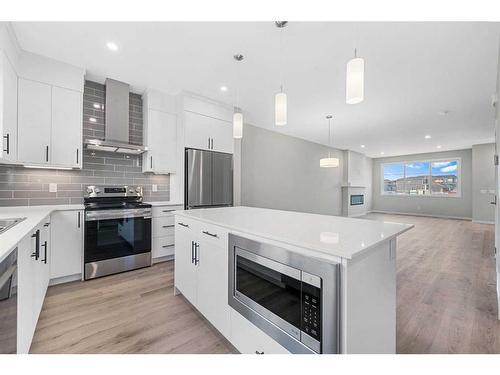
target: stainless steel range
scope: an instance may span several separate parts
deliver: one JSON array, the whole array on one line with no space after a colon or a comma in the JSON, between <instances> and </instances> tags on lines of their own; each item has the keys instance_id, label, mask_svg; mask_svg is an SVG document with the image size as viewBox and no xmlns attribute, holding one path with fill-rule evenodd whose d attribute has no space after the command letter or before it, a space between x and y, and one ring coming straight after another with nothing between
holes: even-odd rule
<instances>
[{"instance_id":1,"label":"stainless steel range","mask_svg":"<svg viewBox=\"0 0 500 375\"><path fill-rule=\"evenodd\" d=\"M89 186L86 190L84 201L85 205L84 279L87 280L112 274L149 266L151 265L151 205L142 202L143 196L142 187L118 186Z\"/></svg>"}]
</instances>

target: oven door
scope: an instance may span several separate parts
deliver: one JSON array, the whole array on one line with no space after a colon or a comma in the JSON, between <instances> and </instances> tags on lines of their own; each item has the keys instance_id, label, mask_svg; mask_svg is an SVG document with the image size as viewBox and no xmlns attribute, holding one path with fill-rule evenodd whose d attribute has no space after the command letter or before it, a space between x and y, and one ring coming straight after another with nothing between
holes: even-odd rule
<instances>
[{"instance_id":1,"label":"oven door","mask_svg":"<svg viewBox=\"0 0 500 375\"><path fill-rule=\"evenodd\" d=\"M301 334L302 296L301 271L239 248L235 248L234 297L299 341L301 340Z\"/></svg>"},{"instance_id":2,"label":"oven door","mask_svg":"<svg viewBox=\"0 0 500 375\"><path fill-rule=\"evenodd\" d=\"M136 210L127 212L127 210L105 210L101 211L90 211L86 213L85 230L85 246L84 259L85 263L97 262L110 259L125 257L151 252L151 218L150 214Z\"/></svg>"}]
</instances>

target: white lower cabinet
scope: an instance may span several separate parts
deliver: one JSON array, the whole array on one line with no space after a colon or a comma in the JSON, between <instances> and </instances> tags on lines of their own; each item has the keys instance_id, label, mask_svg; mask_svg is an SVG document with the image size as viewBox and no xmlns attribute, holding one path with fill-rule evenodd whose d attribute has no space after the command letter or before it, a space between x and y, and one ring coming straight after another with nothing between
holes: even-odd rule
<instances>
[{"instance_id":1,"label":"white lower cabinet","mask_svg":"<svg viewBox=\"0 0 500 375\"><path fill-rule=\"evenodd\" d=\"M50 276L50 217L47 217L27 236L18 244L18 318L17 339L18 353L28 353L42 307L44 298L46 293Z\"/></svg>"},{"instance_id":2,"label":"white lower cabinet","mask_svg":"<svg viewBox=\"0 0 500 375\"><path fill-rule=\"evenodd\" d=\"M175 252L174 219L174 210L183 210L183 207L179 205L175 206L167 205L165 206L154 206L152 210L152 253L153 263L171 259Z\"/></svg>"},{"instance_id":3,"label":"white lower cabinet","mask_svg":"<svg viewBox=\"0 0 500 375\"><path fill-rule=\"evenodd\" d=\"M231 320L231 342L241 354L289 354L290 352L254 325L235 310L231 308L230 310Z\"/></svg>"},{"instance_id":4,"label":"white lower cabinet","mask_svg":"<svg viewBox=\"0 0 500 375\"><path fill-rule=\"evenodd\" d=\"M51 234L52 240L51 253L52 255L50 265L50 278L54 279L82 274L83 236L83 210L76 210L74 211L57 211L52 214Z\"/></svg>"},{"instance_id":5,"label":"white lower cabinet","mask_svg":"<svg viewBox=\"0 0 500 375\"><path fill-rule=\"evenodd\" d=\"M191 233L186 232L184 228L180 229L176 228L175 239L175 271L174 275L176 288L180 290L186 299L192 304L196 306L197 284L197 269L194 263L194 239Z\"/></svg>"}]
</instances>

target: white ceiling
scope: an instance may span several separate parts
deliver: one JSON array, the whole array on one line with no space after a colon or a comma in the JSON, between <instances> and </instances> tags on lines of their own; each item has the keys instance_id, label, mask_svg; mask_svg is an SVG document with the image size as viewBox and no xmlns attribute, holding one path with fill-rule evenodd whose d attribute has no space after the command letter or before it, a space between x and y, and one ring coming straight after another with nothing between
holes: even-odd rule
<instances>
[{"instance_id":1,"label":"white ceiling","mask_svg":"<svg viewBox=\"0 0 500 375\"><path fill-rule=\"evenodd\" d=\"M327 143L327 126L325 114L334 114L334 147L360 151L374 157L398 155L437 151L438 144L444 150L465 148L494 140L494 113L490 100L495 91L500 30L500 23L388 23L290 22L283 35L283 65L279 64L279 32L272 22L232 23L215 22L211 23L176 22L154 23L100 23L14 22L13 26L22 49L87 68L89 78L109 77L128 82L138 90L150 87L173 93L182 90L192 91L230 104L234 103L236 83L236 64L231 56L237 52L246 55L240 69L240 105L246 112L245 122L323 144ZM355 45L359 56L365 58L365 100L360 105L345 104L345 64L352 56ZM280 68L283 72L285 90L288 95L288 125L282 128L274 127L274 94L279 90ZM110 40L119 46L118 52L110 52L105 45ZM218 88L226 84L230 89L224 93ZM438 115L443 110L450 112L447 116ZM432 135L431 139L423 139L426 134Z\"/></svg>"}]
</instances>

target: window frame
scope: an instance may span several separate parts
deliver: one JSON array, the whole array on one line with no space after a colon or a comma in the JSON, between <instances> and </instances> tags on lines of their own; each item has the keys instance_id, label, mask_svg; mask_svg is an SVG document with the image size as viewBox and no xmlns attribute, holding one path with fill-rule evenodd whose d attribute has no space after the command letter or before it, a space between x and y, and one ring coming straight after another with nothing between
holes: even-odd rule
<instances>
[{"instance_id":1,"label":"window frame","mask_svg":"<svg viewBox=\"0 0 500 375\"><path fill-rule=\"evenodd\" d=\"M425 198L462 198L462 175L461 171L462 161L462 157L449 157L451 158L427 159L406 160L390 162L381 163L380 168L381 175L380 182L382 196L395 197ZM403 169L404 173L403 178L406 179L406 165L413 163L429 163L429 194L425 195L412 195L408 193L395 193L385 192L384 185L384 166L389 165L403 165ZM448 194L432 193L432 164L435 162L457 162L457 194ZM406 181L404 190L406 191Z\"/></svg>"}]
</instances>

